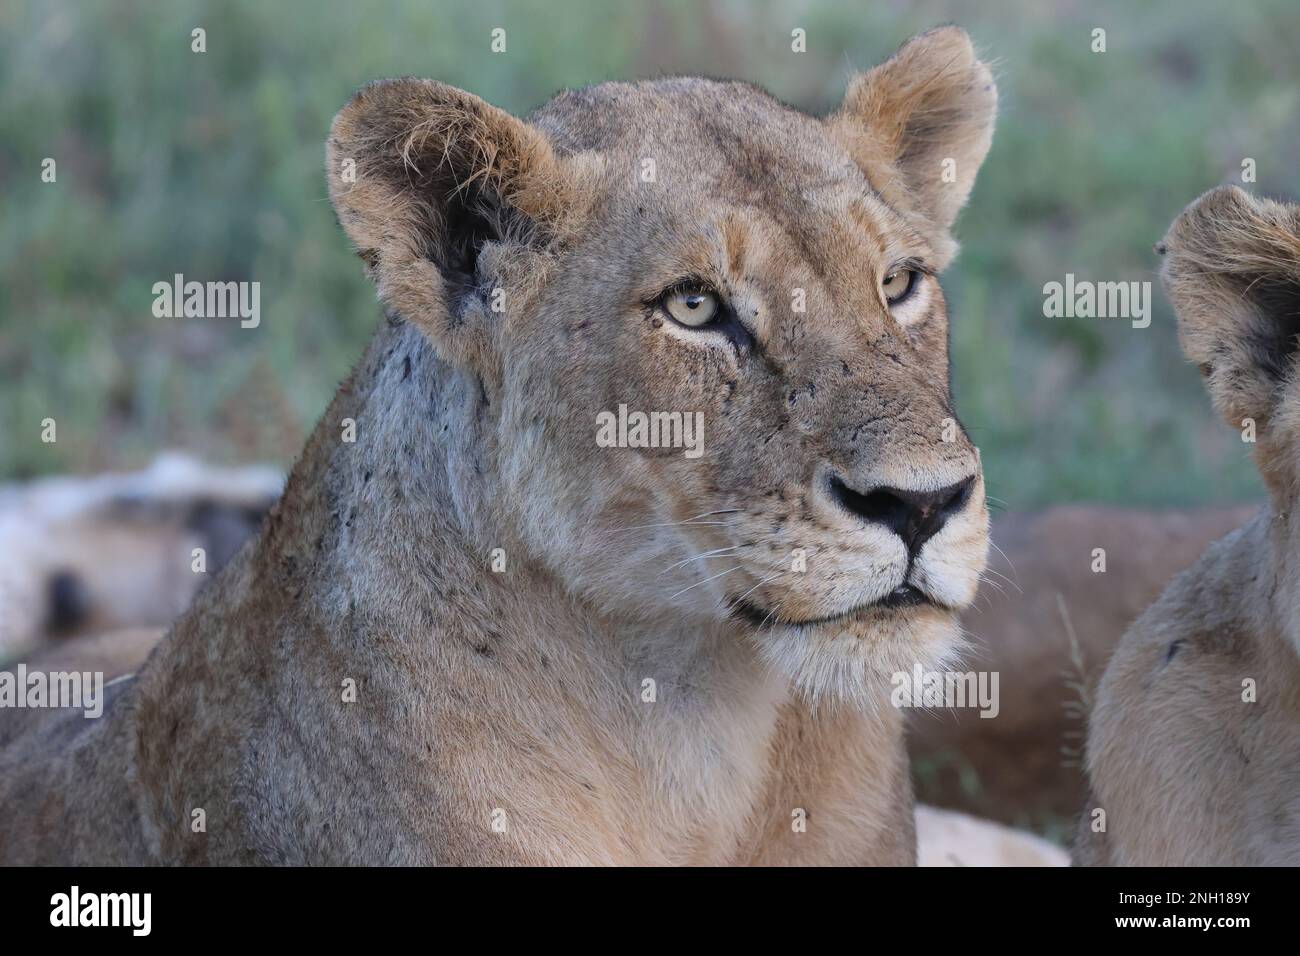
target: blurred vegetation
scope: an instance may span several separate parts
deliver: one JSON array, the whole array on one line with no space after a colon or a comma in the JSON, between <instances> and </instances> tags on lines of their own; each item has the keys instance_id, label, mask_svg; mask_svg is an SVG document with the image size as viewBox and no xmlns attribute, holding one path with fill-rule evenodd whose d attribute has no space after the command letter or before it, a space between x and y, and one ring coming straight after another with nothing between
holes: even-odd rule
<instances>
[{"instance_id":1,"label":"blurred vegetation","mask_svg":"<svg viewBox=\"0 0 1300 956\"><path fill-rule=\"evenodd\" d=\"M962 24L998 66L1003 108L994 147L958 229L965 251L948 276L958 408L984 452L991 494L1017 509L1065 499L1177 504L1257 495L1257 481L1236 433L1213 418L1194 371L1182 360L1170 311L1156 285L1154 322L1142 331L1121 320L1043 318L1042 285L1072 272L1082 280L1156 280L1152 245L1184 204L1216 183L1238 180L1243 157L1258 161L1258 190L1271 195L1300 194L1300 8L1291 0L1232 5L1205 0L1158 4L1011 1L998 3L886 2L503 2L496 0L317 3L12 0L0 6L0 478L143 464L162 447L186 447L213 459L290 462L302 438L360 352L379 315L372 293L333 218L322 175L322 145L331 117L357 86L380 76L427 74L463 87L515 112L526 112L563 87L670 72L706 73L756 81L787 101L820 112L836 105L851 68L874 65L910 34L947 21ZM261 281L262 325L252 332L231 321L154 319L151 286L176 272L191 278ZM507 29L508 54L489 53L489 32ZM1108 53L1090 53L1091 29L1107 29ZM790 52L790 29L808 32L808 53ZM58 443L40 443L40 421L58 421ZM57 184L40 182L43 158L58 160ZM206 29L207 53L190 50L194 27Z\"/></svg>"}]
</instances>

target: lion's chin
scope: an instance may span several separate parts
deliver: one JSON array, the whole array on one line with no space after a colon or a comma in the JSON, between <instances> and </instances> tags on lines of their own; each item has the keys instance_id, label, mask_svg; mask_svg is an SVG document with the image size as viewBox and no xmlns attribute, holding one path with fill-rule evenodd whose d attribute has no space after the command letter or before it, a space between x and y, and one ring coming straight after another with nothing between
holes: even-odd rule
<instances>
[{"instance_id":1,"label":"lion's chin","mask_svg":"<svg viewBox=\"0 0 1300 956\"><path fill-rule=\"evenodd\" d=\"M911 673L918 662L926 670L941 670L960 653L962 642L956 611L928 603L896 608L875 606L831 621L794 626L769 624L755 633L755 640L767 664L789 679L793 688L808 699L871 708L889 704L890 679L897 673Z\"/></svg>"}]
</instances>

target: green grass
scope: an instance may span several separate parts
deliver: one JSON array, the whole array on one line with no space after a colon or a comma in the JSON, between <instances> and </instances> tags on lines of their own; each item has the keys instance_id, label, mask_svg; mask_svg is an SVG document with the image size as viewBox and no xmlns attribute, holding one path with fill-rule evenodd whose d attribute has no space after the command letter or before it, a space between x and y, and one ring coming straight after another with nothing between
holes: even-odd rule
<instances>
[{"instance_id":1,"label":"green grass","mask_svg":"<svg viewBox=\"0 0 1300 956\"><path fill-rule=\"evenodd\" d=\"M995 145L958 229L965 251L948 276L959 410L984 451L991 493L1016 509L1064 499L1177 504L1257 495L1259 485L1236 434L1214 421L1196 376L1179 354L1171 312L1158 292L1152 327L1135 331L1124 321L1043 318L1041 287L1073 271L1080 279L1155 279L1151 247L1184 204L1214 184L1236 179L1242 156L1257 159L1260 192L1299 193L1300 17L1289 0L1231 6L1205 0L1164 4L955 4L584 2L223 3L19 2L0 6L0 478L141 464L163 446L186 446L215 460L265 459L285 464L362 348L378 316L374 298L333 219L322 176L322 143L332 115L356 87L376 77L419 73L455 83L515 112L528 111L562 87L663 72L703 72L755 80L790 102L822 111L836 104L851 66L869 67L912 33L945 21L963 24L998 65L1003 110ZM252 334L231 323L154 319L150 286L179 272L204 279L256 279L262 283L262 327ZM490 54L487 35L495 25L507 29L508 53ZM1108 29L1108 53L1088 51L1093 26ZM808 53L790 53L789 31L808 30ZM208 53L190 52L190 30L206 29ZM58 421L58 443L40 442L40 421ZM40 182L41 159L58 161L58 182Z\"/></svg>"}]
</instances>

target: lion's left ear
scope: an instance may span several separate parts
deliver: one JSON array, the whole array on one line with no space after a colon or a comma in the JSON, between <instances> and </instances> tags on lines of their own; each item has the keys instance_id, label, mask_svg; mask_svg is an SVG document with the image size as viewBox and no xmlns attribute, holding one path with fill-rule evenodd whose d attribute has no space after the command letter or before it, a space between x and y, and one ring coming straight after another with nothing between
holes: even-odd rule
<instances>
[{"instance_id":1,"label":"lion's left ear","mask_svg":"<svg viewBox=\"0 0 1300 956\"><path fill-rule=\"evenodd\" d=\"M946 232L967 199L992 140L998 97L990 68L977 58L969 36L959 27L943 27L914 37L886 62L852 79L841 108L828 119L876 189L891 200L898 199Z\"/></svg>"}]
</instances>

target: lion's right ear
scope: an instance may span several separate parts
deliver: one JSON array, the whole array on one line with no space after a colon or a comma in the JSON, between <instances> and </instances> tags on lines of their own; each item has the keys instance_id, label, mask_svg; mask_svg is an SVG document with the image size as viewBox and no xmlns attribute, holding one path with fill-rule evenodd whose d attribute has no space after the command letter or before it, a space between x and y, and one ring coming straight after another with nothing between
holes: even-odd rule
<instances>
[{"instance_id":1,"label":"lion's right ear","mask_svg":"<svg viewBox=\"0 0 1300 956\"><path fill-rule=\"evenodd\" d=\"M544 244L553 235L568 202L565 171L546 138L535 128L474 96L447 85L419 78L375 82L359 91L334 119L326 149L328 188L338 216L377 285L381 300L424 331L449 360L465 363L482 362L494 339L490 310L481 307L479 256L486 244L508 240Z\"/></svg>"},{"instance_id":2,"label":"lion's right ear","mask_svg":"<svg viewBox=\"0 0 1300 956\"><path fill-rule=\"evenodd\" d=\"M1187 357L1201 368L1213 403L1230 424L1240 429L1248 418L1262 434L1296 386L1300 328L1300 207L1254 198L1236 186L1215 188L1195 201L1176 219L1157 251L1164 253L1163 283L1178 316L1180 342Z\"/></svg>"}]
</instances>

